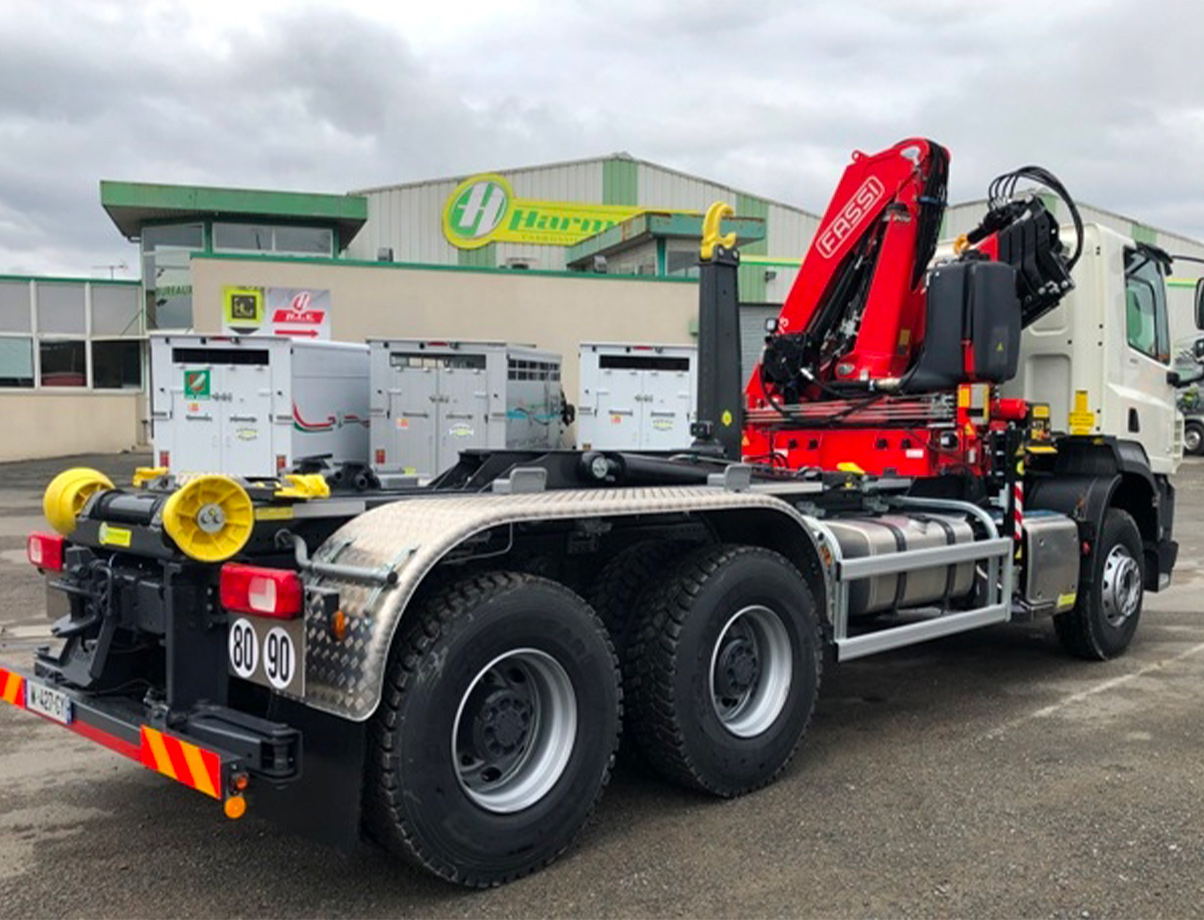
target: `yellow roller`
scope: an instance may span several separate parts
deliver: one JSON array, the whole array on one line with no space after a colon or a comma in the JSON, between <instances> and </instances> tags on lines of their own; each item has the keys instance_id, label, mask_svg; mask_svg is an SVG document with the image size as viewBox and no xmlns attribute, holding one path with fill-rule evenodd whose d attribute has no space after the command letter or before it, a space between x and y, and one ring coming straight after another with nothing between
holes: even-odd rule
<instances>
[{"instance_id":1,"label":"yellow roller","mask_svg":"<svg viewBox=\"0 0 1204 920\"><path fill-rule=\"evenodd\" d=\"M247 543L254 525L254 511L251 499L240 484L227 476L207 474L195 477L169 497L163 508L162 517L164 530L186 555L203 562L219 562L235 556Z\"/></svg>"},{"instance_id":2,"label":"yellow roller","mask_svg":"<svg viewBox=\"0 0 1204 920\"><path fill-rule=\"evenodd\" d=\"M113 484L105 474L90 468L71 468L57 475L48 486L43 497L43 509L45 517L53 529L65 537L75 529L78 515L86 502L95 492L114 489Z\"/></svg>"}]
</instances>

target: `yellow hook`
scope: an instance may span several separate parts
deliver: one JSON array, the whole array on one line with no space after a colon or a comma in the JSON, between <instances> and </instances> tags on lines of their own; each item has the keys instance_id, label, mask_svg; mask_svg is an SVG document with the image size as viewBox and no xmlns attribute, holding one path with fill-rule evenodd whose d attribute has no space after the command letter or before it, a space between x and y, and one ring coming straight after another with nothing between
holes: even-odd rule
<instances>
[{"instance_id":1,"label":"yellow hook","mask_svg":"<svg viewBox=\"0 0 1204 920\"><path fill-rule=\"evenodd\" d=\"M715 201L708 209L703 221L703 226L701 250L701 259L705 261L712 259L715 245L720 245L729 249L735 246L736 240L736 232L730 232L724 236L720 234L721 221L726 217L733 217L735 212L727 203L720 201Z\"/></svg>"}]
</instances>

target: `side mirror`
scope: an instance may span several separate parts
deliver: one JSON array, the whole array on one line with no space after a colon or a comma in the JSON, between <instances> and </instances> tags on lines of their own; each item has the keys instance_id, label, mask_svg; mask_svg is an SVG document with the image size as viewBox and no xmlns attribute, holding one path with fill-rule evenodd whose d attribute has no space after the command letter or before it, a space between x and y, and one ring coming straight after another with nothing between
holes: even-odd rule
<instances>
[{"instance_id":1,"label":"side mirror","mask_svg":"<svg viewBox=\"0 0 1204 920\"><path fill-rule=\"evenodd\" d=\"M1204 368L1197 368L1189 373L1183 373L1173 370L1167 372L1167 382L1171 387L1178 388L1182 388L1199 382L1204 379Z\"/></svg>"},{"instance_id":2,"label":"side mirror","mask_svg":"<svg viewBox=\"0 0 1204 920\"><path fill-rule=\"evenodd\" d=\"M1204 277L1197 280L1194 293L1194 309L1195 325L1198 330L1204 331Z\"/></svg>"}]
</instances>

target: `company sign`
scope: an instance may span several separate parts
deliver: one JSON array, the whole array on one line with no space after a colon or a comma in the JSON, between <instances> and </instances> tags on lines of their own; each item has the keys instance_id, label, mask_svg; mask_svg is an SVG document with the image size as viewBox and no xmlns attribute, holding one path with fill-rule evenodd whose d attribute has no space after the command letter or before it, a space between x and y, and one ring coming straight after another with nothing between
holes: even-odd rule
<instances>
[{"instance_id":1,"label":"company sign","mask_svg":"<svg viewBox=\"0 0 1204 920\"><path fill-rule=\"evenodd\" d=\"M508 181L498 174L483 174L468 179L458 185L446 201L443 213L443 228L446 239L459 249L476 249L494 242L515 242L542 245L570 246L644 212L646 208L624 205L607 205L522 199L516 198Z\"/></svg>"},{"instance_id":2,"label":"company sign","mask_svg":"<svg viewBox=\"0 0 1204 920\"><path fill-rule=\"evenodd\" d=\"M876 177L870 176L862 184L839 214L831 221L818 237L817 247L824 258L830 258L863 220L885 193L884 185Z\"/></svg>"},{"instance_id":3,"label":"company sign","mask_svg":"<svg viewBox=\"0 0 1204 920\"><path fill-rule=\"evenodd\" d=\"M275 335L316 339L329 339L331 335L331 296L329 290L239 287L225 289L223 317L225 332L240 335Z\"/></svg>"}]
</instances>

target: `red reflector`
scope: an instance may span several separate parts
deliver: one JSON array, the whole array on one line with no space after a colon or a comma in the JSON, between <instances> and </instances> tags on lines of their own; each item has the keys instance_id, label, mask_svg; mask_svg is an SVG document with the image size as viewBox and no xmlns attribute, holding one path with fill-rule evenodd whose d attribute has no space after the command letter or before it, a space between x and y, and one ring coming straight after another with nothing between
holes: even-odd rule
<instances>
[{"instance_id":1,"label":"red reflector","mask_svg":"<svg viewBox=\"0 0 1204 920\"><path fill-rule=\"evenodd\" d=\"M287 459L286 455L276 455L276 468L279 473L287 467Z\"/></svg>"},{"instance_id":2,"label":"red reflector","mask_svg":"<svg viewBox=\"0 0 1204 920\"><path fill-rule=\"evenodd\" d=\"M170 451L159 451L159 466L165 468L170 468Z\"/></svg>"},{"instance_id":3,"label":"red reflector","mask_svg":"<svg viewBox=\"0 0 1204 920\"><path fill-rule=\"evenodd\" d=\"M384 449L377 449L375 452L375 462L378 466L384 464L386 460L386 453Z\"/></svg>"},{"instance_id":4,"label":"red reflector","mask_svg":"<svg viewBox=\"0 0 1204 920\"><path fill-rule=\"evenodd\" d=\"M223 566L220 574L219 593L221 606L227 610L292 620L301 613L303 589L299 575L291 571L229 563Z\"/></svg>"},{"instance_id":5,"label":"red reflector","mask_svg":"<svg viewBox=\"0 0 1204 920\"><path fill-rule=\"evenodd\" d=\"M30 563L40 569L50 571L59 572L63 571L64 549L65 540L62 536L35 532L30 534L27 539L27 556Z\"/></svg>"}]
</instances>

